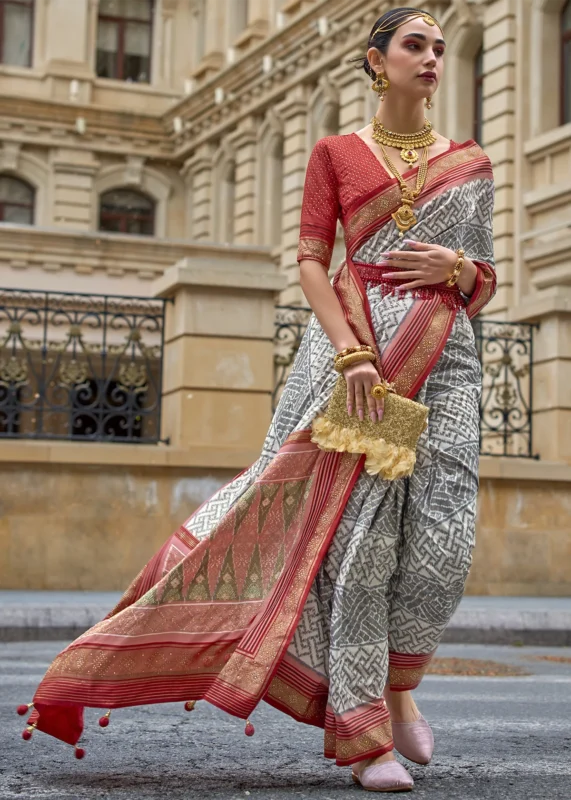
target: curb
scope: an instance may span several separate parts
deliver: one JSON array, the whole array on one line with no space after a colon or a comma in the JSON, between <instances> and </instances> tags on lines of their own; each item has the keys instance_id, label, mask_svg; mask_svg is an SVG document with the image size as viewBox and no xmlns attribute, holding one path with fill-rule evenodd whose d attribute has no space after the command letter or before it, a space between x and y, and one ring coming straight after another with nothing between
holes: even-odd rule
<instances>
[{"instance_id":1,"label":"curb","mask_svg":"<svg viewBox=\"0 0 571 800\"><path fill-rule=\"evenodd\" d=\"M108 605L90 604L75 605L65 604L55 604L50 606L30 604L7 604L0 608L0 642L72 640L76 638L105 617L113 607L113 602Z\"/></svg>"},{"instance_id":2,"label":"curb","mask_svg":"<svg viewBox=\"0 0 571 800\"><path fill-rule=\"evenodd\" d=\"M471 644L548 646L571 646L571 602L569 609L553 608L549 610L487 607L475 608L460 607L456 612L442 638L442 643ZM4 603L0 610L0 642L49 641L72 641L105 617L114 605L115 596L106 603L73 602L31 603Z\"/></svg>"},{"instance_id":3,"label":"curb","mask_svg":"<svg viewBox=\"0 0 571 800\"><path fill-rule=\"evenodd\" d=\"M454 615L442 639L442 643L544 646L571 646L571 608L567 610L489 609L472 609L460 608Z\"/></svg>"}]
</instances>

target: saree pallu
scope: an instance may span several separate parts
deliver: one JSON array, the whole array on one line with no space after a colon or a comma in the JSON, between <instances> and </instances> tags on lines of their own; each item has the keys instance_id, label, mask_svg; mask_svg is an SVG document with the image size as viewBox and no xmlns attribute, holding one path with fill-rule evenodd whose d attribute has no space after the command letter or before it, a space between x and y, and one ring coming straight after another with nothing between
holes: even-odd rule
<instances>
[{"instance_id":1,"label":"saree pallu","mask_svg":"<svg viewBox=\"0 0 571 800\"><path fill-rule=\"evenodd\" d=\"M478 282L466 310L458 292L451 299L441 287L424 293L398 292L398 282L389 285L378 268L381 252L399 247L398 231L390 217L401 197L395 185L366 173L376 187L348 201L343 175L347 148L359 148L350 136L322 139L312 153L306 179L300 253L328 265L338 216L345 227L347 258L335 274L332 285L358 339L375 347L378 369L407 397L417 396L431 408L429 426L419 444L417 467L412 478L388 483L363 471L364 456L322 451L311 442L311 419L326 407L338 374L332 368L333 347L312 315L258 460L196 510L146 565L108 616L72 643L53 661L35 695L30 724L74 746L81 738L84 706L112 709L134 705L203 699L245 720L263 699L299 720L325 728L325 754L342 766L392 749L390 722L381 692L388 678L394 690L416 687L462 593L473 542L477 472L479 369L469 318L491 298L495 285L491 239L493 184L489 162L474 142L431 160L425 188L414 209L418 219L413 238L463 249L478 266ZM312 185L321 188L319 203L313 198Z\"/></svg>"}]
</instances>

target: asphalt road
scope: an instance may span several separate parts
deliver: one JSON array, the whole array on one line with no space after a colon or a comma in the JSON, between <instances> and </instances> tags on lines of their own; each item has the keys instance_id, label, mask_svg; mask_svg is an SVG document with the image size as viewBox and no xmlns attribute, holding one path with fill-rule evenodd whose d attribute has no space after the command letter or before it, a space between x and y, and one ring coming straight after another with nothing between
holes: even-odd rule
<instances>
[{"instance_id":1,"label":"asphalt road","mask_svg":"<svg viewBox=\"0 0 571 800\"><path fill-rule=\"evenodd\" d=\"M74 758L72 748L37 732L30 743L20 739L25 719L17 716L14 707L30 698L50 659L64 646L50 641L0 644L0 798L66 800L84 798L196 800L221 800L303 798L341 800L363 796L362 789L352 784L348 768L338 768L322 757L322 731L297 723L262 703L252 717L257 733L250 738L243 735L243 723L202 702L192 714L185 713L179 704L114 711L109 728L102 729L96 724L101 712L89 709L83 745L87 754L81 762ZM536 661L538 653L571 659L571 648L511 648L459 645L441 646L438 655L502 660L524 666L533 674L515 678L488 678L427 676L417 694L417 703L434 728L437 749L429 767L407 764L416 782L412 797L446 800L567 800L571 797L571 663Z\"/></svg>"}]
</instances>

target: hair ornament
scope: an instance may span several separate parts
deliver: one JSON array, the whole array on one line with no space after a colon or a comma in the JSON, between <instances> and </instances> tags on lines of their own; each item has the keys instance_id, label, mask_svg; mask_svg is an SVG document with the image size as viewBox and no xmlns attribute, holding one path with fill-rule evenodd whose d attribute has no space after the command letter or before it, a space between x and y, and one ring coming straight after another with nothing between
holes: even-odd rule
<instances>
[{"instance_id":1,"label":"hair ornament","mask_svg":"<svg viewBox=\"0 0 571 800\"><path fill-rule=\"evenodd\" d=\"M407 21L418 18L422 18L428 25L432 26L436 25L440 27L434 18L430 15L426 13L403 12L395 24L386 27L382 25L375 30L371 38L374 38L378 33L391 31L399 27ZM390 20L391 24L394 20Z\"/></svg>"}]
</instances>

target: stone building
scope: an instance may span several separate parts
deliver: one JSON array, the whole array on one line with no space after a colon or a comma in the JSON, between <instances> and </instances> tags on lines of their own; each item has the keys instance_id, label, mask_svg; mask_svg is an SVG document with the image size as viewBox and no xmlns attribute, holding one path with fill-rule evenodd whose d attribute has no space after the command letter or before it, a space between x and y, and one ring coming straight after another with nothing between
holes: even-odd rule
<instances>
[{"instance_id":1,"label":"stone building","mask_svg":"<svg viewBox=\"0 0 571 800\"><path fill-rule=\"evenodd\" d=\"M372 23L391 4L372 0L0 0L0 286L9 291L0 301L0 457L5 497L0 522L0 546L7 555L0 572L2 587L69 588L120 588L173 529L219 485L256 458L272 414L274 305L304 305L295 257L305 168L311 147L320 137L362 128L376 108L369 79L346 60L362 52ZM428 113L438 131L457 141L476 138L493 162L496 187L494 226L499 289L486 314L493 320L534 324L533 374L515 368L511 387L527 380L533 387L533 436L525 459L509 448L481 459L480 543L470 584L472 592L571 594L571 529L568 501L571 478L571 0L428 0L422 5L442 23L447 43L445 78ZM87 309L92 295L167 299L164 334L147 326L147 353L165 343L156 400L162 400L162 420L152 443L133 430L129 442L92 441L80 431L89 406L72 431L61 408L35 437L39 417L25 393L31 386L20 361L23 339L14 307L29 325L47 291ZM67 315L71 335L53 345L55 364L62 347L100 348L84 317L81 326ZM11 432L2 411L9 385L12 401L31 405ZM134 397L141 364L133 356L112 385L115 392L128 380ZM66 362L67 387L86 381L86 361L74 356ZM41 345L37 325L27 333L35 353L27 371L37 368ZM124 331L115 325L108 345L120 349ZM32 311L16 290L33 290ZM341 231L331 270L343 255ZM62 319L50 316L48 339ZM94 315L109 315L100 298ZM510 415L508 398L501 413Z\"/></svg>"}]
</instances>

